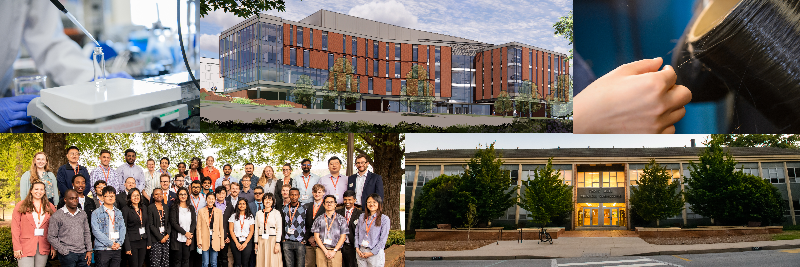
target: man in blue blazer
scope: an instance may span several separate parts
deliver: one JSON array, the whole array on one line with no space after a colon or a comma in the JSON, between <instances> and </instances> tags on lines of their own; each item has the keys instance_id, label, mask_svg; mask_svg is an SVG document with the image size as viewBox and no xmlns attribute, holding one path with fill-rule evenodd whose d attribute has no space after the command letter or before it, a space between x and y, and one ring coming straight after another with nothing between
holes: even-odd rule
<instances>
[{"instance_id":1,"label":"man in blue blazer","mask_svg":"<svg viewBox=\"0 0 800 267\"><path fill-rule=\"evenodd\" d=\"M366 202L366 198L371 194L376 193L384 199L384 193L382 177L381 176L368 171L369 164L367 160L367 156L363 154L359 154L356 158L355 166L358 172L348 177L348 185L347 190L353 190L356 194L356 204L364 208Z\"/></svg>"}]
</instances>

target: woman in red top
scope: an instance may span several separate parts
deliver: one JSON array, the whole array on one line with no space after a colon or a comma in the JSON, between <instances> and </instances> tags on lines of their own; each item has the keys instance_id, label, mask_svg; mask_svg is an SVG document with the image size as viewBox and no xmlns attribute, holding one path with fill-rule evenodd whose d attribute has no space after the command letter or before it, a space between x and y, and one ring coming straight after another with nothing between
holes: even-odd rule
<instances>
[{"instance_id":1,"label":"woman in red top","mask_svg":"<svg viewBox=\"0 0 800 267\"><path fill-rule=\"evenodd\" d=\"M203 167L200 158L196 157L193 157L190 161L189 168L190 168L189 172L189 176L191 180L192 181L199 180L203 177L205 177L203 173ZM188 184L191 181L187 181Z\"/></svg>"},{"instance_id":2,"label":"woman in red top","mask_svg":"<svg viewBox=\"0 0 800 267\"><path fill-rule=\"evenodd\" d=\"M50 249L50 245L47 239L47 234L49 226L49 218L55 211L54 205L44 199L45 193L45 183L38 181L33 183L27 197L16 205L13 212L11 225L12 229L12 239L14 255L18 261L19 266L43 267L46 263L48 253L52 259L55 255L56 251Z\"/></svg>"},{"instance_id":3,"label":"woman in red top","mask_svg":"<svg viewBox=\"0 0 800 267\"><path fill-rule=\"evenodd\" d=\"M205 175L206 176L211 178L212 182L212 186L215 185L216 181L220 176L220 172L216 167L215 169L214 164L215 160L213 156L208 156L206 159L206 167L203 171Z\"/></svg>"}]
</instances>

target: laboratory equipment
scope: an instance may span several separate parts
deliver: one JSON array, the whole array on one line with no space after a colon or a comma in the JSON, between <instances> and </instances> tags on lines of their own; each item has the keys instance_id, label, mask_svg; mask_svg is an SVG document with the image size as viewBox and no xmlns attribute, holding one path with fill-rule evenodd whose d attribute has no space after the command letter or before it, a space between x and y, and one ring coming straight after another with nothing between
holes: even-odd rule
<instances>
[{"instance_id":1,"label":"laboratory equipment","mask_svg":"<svg viewBox=\"0 0 800 267\"><path fill-rule=\"evenodd\" d=\"M14 96L27 95L39 95L41 90L45 89L47 81L47 76L43 75L38 75L34 76L25 76L14 78L14 88L13 92L12 92Z\"/></svg>"},{"instance_id":2,"label":"laboratory equipment","mask_svg":"<svg viewBox=\"0 0 800 267\"><path fill-rule=\"evenodd\" d=\"M97 42L94 38L77 20L72 14L67 11L65 7L57 0L50 0L53 4L69 18L76 26L80 29L98 46L100 46L99 42Z\"/></svg>"}]
</instances>

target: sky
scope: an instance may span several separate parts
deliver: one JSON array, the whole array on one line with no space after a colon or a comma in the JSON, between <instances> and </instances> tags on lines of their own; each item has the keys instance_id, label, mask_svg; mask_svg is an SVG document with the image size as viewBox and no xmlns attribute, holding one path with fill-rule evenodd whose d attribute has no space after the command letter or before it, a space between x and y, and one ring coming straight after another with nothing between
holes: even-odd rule
<instances>
[{"instance_id":1,"label":"sky","mask_svg":"<svg viewBox=\"0 0 800 267\"><path fill-rule=\"evenodd\" d=\"M495 142L495 148L504 149L513 149L517 147L521 149L562 148L584 148L588 147L605 148L615 147L619 148L650 147L677 147L690 146L690 139L696 139L696 146L705 146L701 144L707 139L708 135L647 135L643 134L629 135L589 135L567 134L452 134L445 133L427 134L416 134L408 133L405 141L406 153L439 149L468 149L475 148L481 143L484 147L488 144Z\"/></svg>"},{"instance_id":2,"label":"sky","mask_svg":"<svg viewBox=\"0 0 800 267\"><path fill-rule=\"evenodd\" d=\"M420 0L353 0L349 1L333 0L286 0L286 12L270 11L265 13L294 21L298 21L319 10L323 9L414 29L455 36L497 45L514 41L546 49L568 54L571 47L566 39L555 35L552 26L560 16L566 16L572 9L573 0L506 0L502 1L488 0L475 0L471 1L453 0L426 1ZM199 28L199 44L202 57L218 58L218 37L220 32L244 20L232 14L219 11L215 11L200 19Z\"/></svg>"}]
</instances>

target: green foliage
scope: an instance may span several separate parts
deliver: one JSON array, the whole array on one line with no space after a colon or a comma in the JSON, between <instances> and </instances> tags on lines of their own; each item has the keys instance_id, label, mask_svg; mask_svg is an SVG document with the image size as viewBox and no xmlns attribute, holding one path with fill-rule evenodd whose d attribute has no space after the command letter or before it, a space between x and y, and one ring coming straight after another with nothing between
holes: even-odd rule
<instances>
[{"instance_id":1,"label":"green foliage","mask_svg":"<svg viewBox=\"0 0 800 267\"><path fill-rule=\"evenodd\" d=\"M19 194L19 179L25 171L29 170L33 157L35 153L43 150L42 143L42 134L0 134L0 206L12 205L20 200Z\"/></svg>"},{"instance_id":2,"label":"green foliage","mask_svg":"<svg viewBox=\"0 0 800 267\"><path fill-rule=\"evenodd\" d=\"M387 240L385 248L386 249L392 246L393 245L405 245L405 235L404 231L400 230L390 230Z\"/></svg>"},{"instance_id":3,"label":"green foliage","mask_svg":"<svg viewBox=\"0 0 800 267\"><path fill-rule=\"evenodd\" d=\"M188 163L191 158L198 155L202 155L202 150L206 147L203 143L202 136L198 135L174 133L166 134L154 134L150 133L138 134L110 133L112 134L77 134L73 133L66 136L68 145L73 145L81 148L81 152L80 163L91 168L99 165L99 152L103 149L107 149L112 152L111 157L112 162L117 161L124 161L124 150L131 148L136 142L143 147L144 151L137 151L137 157L136 164L146 170L146 159L151 158L157 161L162 157L168 157L170 160L170 170L174 171L177 162L183 161Z\"/></svg>"},{"instance_id":4,"label":"green foliage","mask_svg":"<svg viewBox=\"0 0 800 267\"><path fill-rule=\"evenodd\" d=\"M798 149L798 141L800 141L800 135L786 135L764 134L717 134L708 136L711 138L705 144L715 143L722 146L733 147L768 147L785 148Z\"/></svg>"},{"instance_id":5,"label":"green foliage","mask_svg":"<svg viewBox=\"0 0 800 267\"><path fill-rule=\"evenodd\" d=\"M494 143L485 149L478 149L468 163L464 173L461 176L459 188L456 198L462 199L461 205L468 205L468 203L475 203L478 214L475 219L480 223L487 223L494 219L503 215L505 211L516 203L514 196L517 185L510 186L511 182L510 171L502 169L503 161L498 152L495 152ZM456 216L460 218L466 213L461 213ZM470 201L474 198L474 202Z\"/></svg>"},{"instance_id":6,"label":"green foliage","mask_svg":"<svg viewBox=\"0 0 800 267\"><path fill-rule=\"evenodd\" d=\"M260 105L257 103L253 102L253 100L246 98L234 97L231 101L231 103L241 104L254 105Z\"/></svg>"},{"instance_id":7,"label":"green foliage","mask_svg":"<svg viewBox=\"0 0 800 267\"><path fill-rule=\"evenodd\" d=\"M783 201L775 187L758 177L744 174L741 170L735 171L736 162L730 154L724 151L718 143L710 142L708 147L701 152L698 163L691 162L689 166L691 177L687 179L689 190L685 193L687 202L691 205L694 212L702 216L713 218L718 224L740 225L750 221L760 221L764 224L779 223L782 219Z\"/></svg>"},{"instance_id":8,"label":"green foliage","mask_svg":"<svg viewBox=\"0 0 800 267\"><path fill-rule=\"evenodd\" d=\"M637 186L631 186L631 195L629 200L632 207L635 207L637 214L647 221L660 220L675 216L682 212L684 205L682 194L679 189L679 183L674 183L670 184L671 176L666 170L666 167L660 165L652 158L649 163L645 165L644 169Z\"/></svg>"},{"instance_id":9,"label":"green foliage","mask_svg":"<svg viewBox=\"0 0 800 267\"><path fill-rule=\"evenodd\" d=\"M463 225L463 221L457 218L458 213L463 210L472 202L464 203L454 203L454 194L458 193L458 183L461 178L459 175L441 175L425 183L419 198L415 203L413 214L412 229L416 229L435 228L437 224Z\"/></svg>"},{"instance_id":10,"label":"green foliage","mask_svg":"<svg viewBox=\"0 0 800 267\"><path fill-rule=\"evenodd\" d=\"M7 226L3 227L0 227L0 267L6 267L17 266L17 260L14 258L11 232L11 228Z\"/></svg>"},{"instance_id":11,"label":"green foliage","mask_svg":"<svg viewBox=\"0 0 800 267\"><path fill-rule=\"evenodd\" d=\"M573 14L571 10L568 15L559 18L559 20L553 25L555 36L562 36L569 40L569 45L572 45L574 40L573 37ZM569 58L571 60L573 56L572 53L573 49L570 49L570 53Z\"/></svg>"},{"instance_id":12,"label":"green foliage","mask_svg":"<svg viewBox=\"0 0 800 267\"><path fill-rule=\"evenodd\" d=\"M407 78L405 86L401 87L401 101L405 101L411 110L417 113L426 113L430 111L432 106L432 102L435 100L433 83L429 79L428 72L423 66L415 65L406 75Z\"/></svg>"},{"instance_id":13,"label":"green foliage","mask_svg":"<svg viewBox=\"0 0 800 267\"><path fill-rule=\"evenodd\" d=\"M519 90L518 96L515 97L516 105L520 117L530 117L534 113L540 109L541 105L539 101L541 98L538 93L537 86L529 80L523 80Z\"/></svg>"},{"instance_id":14,"label":"green foliage","mask_svg":"<svg viewBox=\"0 0 800 267\"><path fill-rule=\"evenodd\" d=\"M530 217L532 222L543 227L555 217L559 217L572 211L572 186L566 185L559 177L559 171L552 168L552 158L549 158L547 165L543 168L538 168L533 171L533 178L523 182L523 186L524 190L518 203L520 207L530 212Z\"/></svg>"},{"instance_id":15,"label":"green foliage","mask_svg":"<svg viewBox=\"0 0 800 267\"><path fill-rule=\"evenodd\" d=\"M534 133L571 133L573 128L572 120L562 119L514 119L512 123L496 125L455 125L444 127L425 125L414 122L401 122L397 124L375 124L364 121L351 122L347 121L313 120L269 119L258 119L249 124L238 120L223 121L211 121L205 118L201 118L201 131L207 133L287 133L291 132L304 133L317 133L321 132L340 133L372 133L376 132L391 133L517 133L521 132Z\"/></svg>"},{"instance_id":16,"label":"green foliage","mask_svg":"<svg viewBox=\"0 0 800 267\"><path fill-rule=\"evenodd\" d=\"M329 70L329 74L326 82L323 86L323 89L328 91L323 97L325 101L333 102L336 103L339 99L337 109L345 109L343 105L349 105L354 103L359 99L361 95L358 90L359 79L354 75L355 69L351 62L345 58L340 58L335 60L333 65Z\"/></svg>"},{"instance_id":17,"label":"green foliage","mask_svg":"<svg viewBox=\"0 0 800 267\"><path fill-rule=\"evenodd\" d=\"M296 82L291 94L294 98L296 103L302 104L308 108L313 108L312 105L315 100L316 91L313 87L313 83L308 75L301 75Z\"/></svg>"},{"instance_id":18,"label":"green foliage","mask_svg":"<svg viewBox=\"0 0 800 267\"><path fill-rule=\"evenodd\" d=\"M248 18L261 12L265 12L271 10L277 10L285 13L285 4L284 0L200 0L200 16L203 17L209 13L218 9L221 9L226 12L233 13L237 16L243 18Z\"/></svg>"},{"instance_id":19,"label":"green foliage","mask_svg":"<svg viewBox=\"0 0 800 267\"><path fill-rule=\"evenodd\" d=\"M510 100L509 95L507 91L501 91L497 98L497 99L494 104L495 112L498 114L502 114L504 118L505 117L507 113L514 111L513 110L512 101Z\"/></svg>"},{"instance_id":20,"label":"green foliage","mask_svg":"<svg viewBox=\"0 0 800 267\"><path fill-rule=\"evenodd\" d=\"M284 107L293 108L294 106L290 104L280 104L275 106L276 107Z\"/></svg>"}]
</instances>

